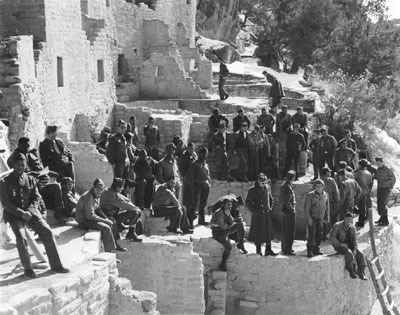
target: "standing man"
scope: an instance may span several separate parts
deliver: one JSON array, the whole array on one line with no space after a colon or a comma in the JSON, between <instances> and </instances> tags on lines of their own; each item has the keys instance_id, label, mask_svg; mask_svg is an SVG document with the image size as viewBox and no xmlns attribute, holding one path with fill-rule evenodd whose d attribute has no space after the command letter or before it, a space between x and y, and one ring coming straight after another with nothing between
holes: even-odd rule
<instances>
[{"instance_id":1,"label":"standing man","mask_svg":"<svg viewBox=\"0 0 400 315\"><path fill-rule=\"evenodd\" d=\"M339 189L337 185L335 180L330 176L331 171L328 167L324 167L321 171L321 178L324 183L324 189L327 194L329 198L330 212L330 216L329 225L324 224L323 229L323 240L325 240L328 232L331 228L338 220L339 210L340 197Z\"/></svg>"},{"instance_id":2,"label":"standing man","mask_svg":"<svg viewBox=\"0 0 400 315\"><path fill-rule=\"evenodd\" d=\"M319 176L319 158L320 154L319 149L320 151L320 131L318 130L314 130L313 133L312 139L309 145L309 149L311 150L312 154L312 162L313 166L314 176L313 180L316 180Z\"/></svg>"},{"instance_id":3,"label":"standing man","mask_svg":"<svg viewBox=\"0 0 400 315\"><path fill-rule=\"evenodd\" d=\"M240 131L237 131L235 134L234 149L237 153L239 157L239 181L248 182L247 174L248 168L248 137L250 136L248 130L247 132L248 127L247 123L242 123Z\"/></svg>"},{"instance_id":4,"label":"standing man","mask_svg":"<svg viewBox=\"0 0 400 315\"><path fill-rule=\"evenodd\" d=\"M260 131L260 127L256 124L255 126L254 124L254 128L250 133L248 139L248 179L251 181L255 181L257 178L260 171L259 168L260 164L259 162L260 148L263 141L263 139Z\"/></svg>"},{"instance_id":5,"label":"standing man","mask_svg":"<svg viewBox=\"0 0 400 315\"><path fill-rule=\"evenodd\" d=\"M229 70L228 70L227 66L222 58L220 58L219 77L219 83L218 87L220 99L222 100L226 100L229 96L229 94L225 91L224 86L227 78L229 74Z\"/></svg>"},{"instance_id":6,"label":"standing man","mask_svg":"<svg viewBox=\"0 0 400 315\"><path fill-rule=\"evenodd\" d=\"M158 127L154 124L154 118L149 116L148 123L143 129L143 132L146 139L145 140L145 148L149 155L152 156L157 162L159 159L159 148L158 148L160 144L160 136Z\"/></svg>"},{"instance_id":7,"label":"standing man","mask_svg":"<svg viewBox=\"0 0 400 315\"><path fill-rule=\"evenodd\" d=\"M361 280L367 280L364 271L366 266L365 261L364 255L358 250L358 246L357 235L356 230L353 224L353 214L349 212L345 214L344 220L336 223L333 227L330 233L330 239L331 243L336 251L340 254L345 255L345 267L349 272L351 279L357 279L357 275ZM354 259L357 264L357 270L355 270L355 266L353 265Z\"/></svg>"},{"instance_id":8,"label":"standing man","mask_svg":"<svg viewBox=\"0 0 400 315\"><path fill-rule=\"evenodd\" d=\"M355 141L351 138L352 134L350 130L345 130L345 134L343 139L339 140L338 144L340 145L343 141L346 141L347 143L347 147L351 148L354 152L357 152L357 146Z\"/></svg>"},{"instance_id":9,"label":"standing man","mask_svg":"<svg viewBox=\"0 0 400 315\"><path fill-rule=\"evenodd\" d=\"M300 124L296 123L293 130L289 135L286 144L286 156L285 167L283 172L282 177L285 177L287 172L291 167L293 160L296 175L295 180L298 180L298 166L299 162L300 152L306 150L306 144L303 136L300 132Z\"/></svg>"},{"instance_id":10,"label":"standing man","mask_svg":"<svg viewBox=\"0 0 400 315\"><path fill-rule=\"evenodd\" d=\"M382 157L376 157L375 160L377 164L378 168L376 170L375 177L374 177L377 181L377 207L378 213L380 217L376 224L382 226L387 226L389 223L387 214L388 212L387 204L388 204L391 192L396 182L396 178L393 171L384 164Z\"/></svg>"},{"instance_id":11,"label":"standing man","mask_svg":"<svg viewBox=\"0 0 400 315\"><path fill-rule=\"evenodd\" d=\"M217 173L217 180L228 181L232 179L229 174L229 165L227 151L227 139L226 126L224 122L221 122L218 127L218 131L210 138L209 143L210 150L214 150L215 154L216 165Z\"/></svg>"},{"instance_id":12,"label":"standing man","mask_svg":"<svg viewBox=\"0 0 400 315\"><path fill-rule=\"evenodd\" d=\"M271 213L273 206L273 200L270 187L268 185L267 177L262 173L260 173L254 185L249 189L246 201L246 206L252 214L251 223L248 239L249 242L254 242L256 246L256 253L262 256L261 247L262 243L266 243L265 250L265 256L276 256L277 254L272 251L271 242L273 238L272 219Z\"/></svg>"},{"instance_id":13,"label":"standing man","mask_svg":"<svg viewBox=\"0 0 400 315\"><path fill-rule=\"evenodd\" d=\"M26 157L22 154L18 154L14 156L13 172L4 178L0 183L0 199L4 210L3 217L4 221L9 223L16 238L17 248L18 252L24 271L25 276L32 278L37 278L37 275L33 269L30 258L25 237L26 225L30 227L39 237L45 247L49 262L52 270L58 273L69 273L68 269L64 268L60 260L55 240L50 227L43 219L39 209L41 197L38 190L36 180L32 177L24 173L27 166Z\"/></svg>"},{"instance_id":14,"label":"standing man","mask_svg":"<svg viewBox=\"0 0 400 315\"><path fill-rule=\"evenodd\" d=\"M358 221L355 226L364 227L364 223L368 216L368 201L371 196L371 192L373 184L373 177L367 169L368 161L363 159L359 161L359 169L353 173L355 178L362 190L361 196L359 198L358 203L358 207L360 212Z\"/></svg>"},{"instance_id":15,"label":"standing man","mask_svg":"<svg viewBox=\"0 0 400 315\"><path fill-rule=\"evenodd\" d=\"M157 166L157 162L152 157L148 156L146 150L140 150L138 159L134 166L134 171L136 175L136 179L137 187L135 191L135 197L136 205L143 210L145 208L150 208L154 194L155 190L155 180L154 171Z\"/></svg>"},{"instance_id":16,"label":"standing man","mask_svg":"<svg viewBox=\"0 0 400 315\"><path fill-rule=\"evenodd\" d=\"M207 147L201 147L199 151L199 155L198 159L193 162L190 166L186 175L187 180L192 183L192 203L190 211L188 215L190 226L193 226L193 222L198 213L198 225L209 225L205 220L205 208L207 205L208 198L210 191L210 185L211 181L209 168L207 163L208 151Z\"/></svg>"},{"instance_id":17,"label":"standing man","mask_svg":"<svg viewBox=\"0 0 400 315\"><path fill-rule=\"evenodd\" d=\"M262 108L262 112L260 116L257 118L257 122L256 123L261 126L264 126L264 132L267 134L271 134L273 133L273 129L275 125L275 119L273 115L269 113L267 113L267 109L266 108Z\"/></svg>"},{"instance_id":18,"label":"standing man","mask_svg":"<svg viewBox=\"0 0 400 315\"><path fill-rule=\"evenodd\" d=\"M350 166L354 171L355 167L353 160L357 153L347 146L348 144L346 140L345 140L340 143L340 147L336 149L335 156L335 166L338 167L338 166L341 161L344 161L348 164L346 165Z\"/></svg>"},{"instance_id":19,"label":"standing man","mask_svg":"<svg viewBox=\"0 0 400 315\"><path fill-rule=\"evenodd\" d=\"M74 161L72 155L70 151L65 145L61 139L57 137L57 126L48 126L46 129L46 139L40 143L39 148L40 156L44 167L48 167L50 170L58 173L60 179L64 177L71 177L74 181L75 177L74 166Z\"/></svg>"},{"instance_id":20,"label":"standing man","mask_svg":"<svg viewBox=\"0 0 400 315\"><path fill-rule=\"evenodd\" d=\"M361 196L362 192L361 188L355 180L356 179L348 178L347 179L346 174L344 169L338 171L337 175L339 180L340 203L339 220L343 220L344 214L348 212L353 213L355 205L358 201L359 197Z\"/></svg>"},{"instance_id":21,"label":"standing man","mask_svg":"<svg viewBox=\"0 0 400 315\"><path fill-rule=\"evenodd\" d=\"M238 114L237 116L233 118L233 131L234 133L240 130L244 122L246 124L248 130L250 127L250 122L249 118L245 115L244 114L243 109L239 108L237 112L238 112Z\"/></svg>"},{"instance_id":22,"label":"standing man","mask_svg":"<svg viewBox=\"0 0 400 315\"><path fill-rule=\"evenodd\" d=\"M329 198L328 194L324 190L324 183L321 179L317 179L314 183L314 190L313 190L307 194L304 207L306 222L307 220L307 256L310 258L316 255L321 255L324 254L320 252L320 246L323 235L323 223L328 223L330 215L329 202Z\"/></svg>"},{"instance_id":23,"label":"standing man","mask_svg":"<svg viewBox=\"0 0 400 315\"><path fill-rule=\"evenodd\" d=\"M294 171L289 171L286 176L286 180L280 187L280 196L279 201L281 209L283 213L282 239L281 244L281 250L284 255L294 256L295 254L292 248L295 235L296 221L296 217L295 204L296 204L294 191L293 184L296 175Z\"/></svg>"},{"instance_id":24,"label":"standing man","mask_svg":"<svg viewBox=\"0 0 400 315\"><path fill-rule=\"evenodd\" d=\"M64 177L62 180L62 198L64 207L63 207L62 211L62 215L65 217L74 217L78 200L74 192L73 193L74 184L72 178L68 177Z\"/></svg>"},{"instance_id":25,"label":"standing man","mask_svg":"<svg viewBox=\"0 0 400 315\"><path fill-rule=\"evenodd\" d=\"M225 122L225 127L228 128L229 126L229 118L228 120L225 116L221 115L218 108L215 108L213 112L213 115L210 116L208 120L209 134L208 140L209 138L213 136L216 132L218 132L220 124L224 122Z\"/></svg>"},{"instance_id":26,"label":"standing man","mask_svg":"<svg viewBox=\"0 0 400 315\"><path fill-rule=\"evenodd\" d=\"M221 207L213 213L211 222L211 226L213 238L224 246L224 251L222 257L222 261L219 267L221 271L227 271L226 262L229 256L232 249L232 246L228 237L231 234L237 233L239 236L239 243L235 246L245 254L248 253L247 252L244 246L244 228L243 221L241 218L237 221L231 216L232 201L227 198L223 202Z\"/></svg>"},{"instance_id":27,"label":"standing man","mask_svg":"<svg viewBox=\"0 0 400 315\"><path fill-rule=\"evenodd\" d=\"M288 134L292 125L292 116L288 113L288 109L286 105L282 105L281 112L279 112L277 116L276 131L277 138L278 142L282 135L284 133Z\"/></svg>"},{"instance_id":28,"label":"standing man","mask_svg":"<svg viewBox=\"0 0 400 315\"><path fill-rule=\"evenodd\" d=\"M282 86L280 82L275 76L271 74L266 71L263 71L262 74L266 77L267 81L271 84L271 87L269 92L269 96L271 105L272 108L276 108L280 103L281 105L281 100L285 95Z\"/></svg>"},{"instance_id":29,"label":"standing man","mask_svg":"<svg viewBox=\"0 0 400 315\"><path fill-rule=\"evenodd\" d=\"M198 158L194 148L194 144L191 142L189 142L186 150L183 154L178 160L178 166L179 172L183 179L182 194L182 204L186 209L190 209L192 205L192 184L187 178L187 173L191 164Z\"/></svg>"},{"instance_id":30,"label":"standing man","mask_svg":"<svg viewBox=\"0 0 400 315\"><path fill-rule=\"evenodd\" d=\"M127 124L127 128L126 132L128 132L132 134L132 142L135 147L138 147L139 141L138 133L138 129L136 125L136 118L135 116L131 116L129 119L129 123Z\"/></svg>"},{"instance_id":31,"label":"standing man","mask_svg":"<svg viewBox=\"0 0 400 315\"><path fill-rule=\"evenodd\" d=\"M335 138L331 135L328 134L328 130L326 126L322 126L320 130L322 135L320 139L319 158L319 163L320 171L325 165L326 162L328 166L333 172L334 168L334 163L335 151L337 146L337 142Z\"/></svg>"},{"instance_id":32,"label":"standing man","mask_svg":"<svg viewBox=\"0 0 400 315\"><path fill-rule=\"evenodd\" d=\"M168 178L174 177L176 186L174 189L177 198L179 198L179 191L181 186L179 170L175 156L174 157L176 147L173 143L169 143L166 147L166 154L159 162L157 166L157 170L155 176L159 183L162 184L166 183Z\"/></svg>"},{"instance_id":33,"label":"standing man","mask_svg":"<svg viewBox=\"0 0 400 315\"><path fill-rule=\"evenodd\" d=\"M269 139L268 134L265 133L265 127L262 125L260 125L260 130L261 142L259 150L259 166L260 172L264 173L265 171L265 167L267 162L267 158L270 158L271 154L271 147Z\"/></svg>"},{"instance_id":34,"label":"standing man","mask_svg":"<svg viewBox=\"0 0 400 315\"><path fill-rule=\"evenodd\" d=\"M303 107L299 106L298 105L296 114L293 115L292 120L292 124L294 124L298 123L300 126L300 132L304 137L306 144L308 144L308 120L307 113L306 115L303 111Z\"/></svg>"},{"instance_id":35,"label":"standing man","mask_svg":"<svg viewBox=\"0 0 400 315\"><path fill-rule=\"evenodd\" d=\"M106 156L109 162L113 168L114 177L128 179L129 169L130 163L127 150L127 143L125 135L127 128L127 123L121 119L118 124L118 129L117 133L110 138L107 148L106 152Z\"/></svg>"}]
</instances>

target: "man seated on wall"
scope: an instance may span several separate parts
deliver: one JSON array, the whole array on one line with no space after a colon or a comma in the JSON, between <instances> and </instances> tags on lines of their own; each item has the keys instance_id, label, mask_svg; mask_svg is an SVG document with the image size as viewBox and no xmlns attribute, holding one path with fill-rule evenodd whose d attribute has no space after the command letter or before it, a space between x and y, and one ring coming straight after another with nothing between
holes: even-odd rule
<instances>
[{"instance_id":1,"label":"man seated on wall","mask_svg":"<svg viewBox=\"0 0 400 315\"><path fill-rule=\"evenodd\" d=\"M26 173L33 172L39 172L43 170L43 166L37 155L37 150L35 149L30 150L30 139L26 137L21 137L18 141L18 146L14 151L9 157L7 160L7 164L9 168L13 168L14 161L15 157L19 154L23 154L26 158L27 166L25 171Z\"/></svg>"},{"instance_id":2,"label":"man seated on wall","mask_svg":"<svg viewBox=\"0 0 400 315\"><path fill-rule=\"evenodd\" d=\"M61 139L57 137L57 126L48 126L46 129L46 138L40 143L39 148L40 155L42 162L44 166L49 168L49 170L59 173L60 178L66 177L70 177L74 180L75 179L74 162L72 154Z\"/></svg>"},{"instance_id":3,"label":"man seated on wall","mask_svg":"<svg viewBox=\"0 0 400 315\"><path fill-rule=\"evenodd\" d=\"M142 240L138 238L135 232L135 226L142 213L140 209L136 206L126 197L121 194L124 186L124 180L120 178L114 178L111 187L103 192L100 198L100 207L106 215L108 219L113 222L113 226L114 238L116 242L117 250L126 251L126 249L119 246L117 242L120 238L120 231L124 230L129 225L129 231L125 239L136 242L141 242Z\"/></svg>"},{"instance_id":4,"label":"man seated on wall","mask_svg":"<svg viewBox=\"0 0 400 315\"><path fill-rule=\"evenodd\" d=\"M161 184L155 193L152 205L153 211L155 217L169 217L170 224L167 228L168 231L179 234L180 233L189 234L193 233L193 230L189 229L189 222L187 216L186 209L182 206L180 202L177 198L175 192L176 183L173 175L166 179L168 180L163 184Z\"/></svg>"},{"instance_id":5,"label":"man seated on wall","mask_svg":"<svg viewBox=\"0 0 400 315\"><path fill-rule=\"evenodd\" d=\"M76 195L73 191L74 185L72 178L68 177L64 177L62 180L62 197L64 208L63 206L62 215L65 217L74 217L75 215L76 208L78 201L78 199Z\"/></svg>"},{"instance_id":6,"label":"man seated on wall","mask_svg":"<svg viewBox=\"0 0 400 315\"><path fill-rule=\"evenodd\" d=\"M49 261L52 270L58 273L67 273L70 271L62 266L55 240L50 227L41 216L40 209L40 203L41 197L39 193L36 180L31 176L25 174L25 169L27 165L26 157L22 154L19 154L14 157L13 172L4 178L0 183L0 198L4 211L3 217L5 221L9 223L16 237L18 253L26 276L30 278L36 278L37 275L33 269L27 247L27 243L25 233L25 225L29 226L35 233L37 233L45 248Z\"/></svg>"},{"instance_id":7,"label":"man seated on wall","mask_svg":"<svg viewBox=\"0 0 400 315\"><path fill-rule=\"evenodd\" d=\"M63 201L62 190L61 186L57 181L59 177L58 173L51 171L49 171L47 175L49 179L47 183L41 187L40 192L42 196L47 209L51 209L55 211L54 216L59 222L64 223L66 222L67 218L63 213L64 206Z\"/></svg>"},{"instance_id":8,"label":"man seated on wall","mask_svg":"<svg viewBox=\"0 0 400 315\"><path fill-rule=\"evenodd\" d=\"M78 228L86 230L91 229L96 230L100 229L105 252L114 252L116 249L116 244L114 238L112 229L113 221L109 220L99 206L100 196L104 189L104 182L100 179L96 178L90 190L85 192L79 199L76 208L75 218L78 223Z\"/></svg>"},{"instance_id":9,"label":"man seated on wall","mask_svg":"<svg viewBox=\"0 0 400 315\"><path fill-rule=\"evenodd\" d=\"M365 259L363 253L358 249L358 245L356 229L353 223L353 213L347 212L344 216L344 220L339 222L335 223L330 233L330 240L332 245L336 251L340 254L345 255L345 267L349 272L351 278L357 279L357 275L361 280L367 280L364 272L366 264L365 263ZM357 265L357 270L354 264L354 260Z\"/></svg>"}]
</instances>

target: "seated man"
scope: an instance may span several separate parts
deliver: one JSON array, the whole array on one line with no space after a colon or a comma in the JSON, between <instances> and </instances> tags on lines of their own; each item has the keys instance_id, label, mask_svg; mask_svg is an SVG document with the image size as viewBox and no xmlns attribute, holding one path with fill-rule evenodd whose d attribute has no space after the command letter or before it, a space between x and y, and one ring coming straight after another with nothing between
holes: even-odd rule
<instances>
[{"instance_id":1,"label":"seated man","mask_svg":"<svg viewBox=\"0 0 400 315\"><path fill-rule=\"evenodd\" d=\"M129 179L125 180L124 187L121 193L124 196L130 201L134 204L135 204L135 196L136 184L137 183L132 180ZM136 226L134 232L137 234L135 235L139 235L143 234L143 224L141 219L139 218L137 221ZM130 239L128 238L131 236L128 231L126 238Z\"/></svg>"},{"instance_id":2,"label":"seated man","mask_svg":"<svg viewBox=\"0 0 400 315\"><path fill-rule=\"evenodd\" d=\"M62 215L65 217L74 217L78 200L74 192L73 193L74 184L72 178L68 177L64 177L62 180L62 198L64 207L63 207L62 211Z\"/></svg>"},{"instance_id":3,"label":"seated man","mask_svg":"<svg viewBox=\"0 0 400 315\"><path fill-rule=\"evenodd\" d=\"M47 184L41 187L40 192L42 196L46 209L51 209L55 211L54 216L59 222L64 223L68 219L63 214L63 207L64 209L62 194L62 190L60 185L57 181L59 174L53 171L49 171L48 176L49 180Z\"/></svg>"},{"instance_id":4,"label":"seated man","mask_svg":"<svg viewBox=\"0 0 400 315\"><path fill-rule=\"evenodd\" d=\"M181 205L179 201L176 197L174 190L176 186L175 177L171 175L164 184L161 184L155 193L152 205L155 217L162 217L169 216L170 224L167 228L169 232L176 233L180 233L189 234L193 233L193 230L189 229L189 222L187 216L186 209Z\"/></svg>"},{"instance_id":5,"label":"seated man","mask_svg":"<svg viewBox=\"0 0 400 315\"><path fill-rule=\"evenodd\" d=\"M30 148L30 139L26 137L21 137L18 141L18 146L14 151L9 157L7 160L7 164L11 169L13 166L15 157L19 154L23 154L26 157L27 161L27 166L25 171L26 173L33 172L38 172L43 170L43 166L38 157L36 149L29 150Z\"/></svg>"},{"instance_id":6,"label":"seated man","mask_svg":"<svg viewBox=\"0 0 400 315\"><path fill-rule=\"evenodd\" d=\"M113 234L112 229L113 222L107 218L103 212L99 207L99 202L100 196L104 189L104 182L100 179L96 178L90 190L85 192L79 199L76 208L75 218L78 223L78 227L85 230L92 229L101 231L101 233L105 252L114 252L116 248L116 245Z\"/></svg>"},{"instance_id":7,"label":"seated man","mask_svg":"<svg viewBox=\"0 0 400 315\"><path fill-rule=\"evenodd\" d=\"M114 178L111 187L103 192L100 198L100 207L109 219L113 221L114 233L114 237L118 250L126 251L126 249L120 247L117 242L120 238L120 231L124 230L128 224L130 230L125 238L135 242L141 242L142 240L138 238L135 232L135 226L142 213L140 209L136 206L126 197L121 194L124 184L124 180L120 178Z\"/></svg>"},{"instance_id":8,"label":"seated man","mask_svg":"<svg viewBox=\"0 0 400 315\"><path fill-rule=\"evenodd\" d=\"M239 237L239 241L236 246L244 253L248 253L244 247L244 231L243 220L235 222L231 215L232 201L228 198L223 200L223 202L221 207L213 213L211 222L211 226L213 238L219 242L224 246L224 250L221 263L219 266L221 271L227 271L226 262L229 256L232 249L232 246L228 238L229 234L238 233Z\"/></svg>"},{"instance_id":9,"label":"seated man","mask_svg":"<svg viewBox=\"0 0 400 315\"><path fill-rule=\"evenodd\" d=\"M32 177L24 173L27 163L26 157L22 154L19 154L14 157L13 172L3 179L0 183L0 197L4 210L3 219L9 223L16 237L17 248L21 262L24 268L24 274L30 278L36 278L37 276L33 269L30 258L25 237L25 225L27 225L36 233L37 233L45 248L49 261L52 270L58 273L69 273L68 269L64 268L60 260L55 240L50 227L43 219L39 209L41 197L38 190L36 180Z\"/></svg>"},{"instance_id":10,"label":"seated man","mask_svg":"<svg viewBox=\"0 0 400 315\"><path fill-rule=\"evenodd\" d=\"M353 224L353 214L349 212L345 214L344 220L336 223L333 227L330 233L330 240L335 250L340 254L345 255L345 268L349 271L351 278L356 279L358 274L359 278L363 280L367 280L364 273L365 267L366 266L364 256L358 249L358 246L356 229ZM357 272L353 263L355 258L357 265Z\"/></svg>"}]
</instances>

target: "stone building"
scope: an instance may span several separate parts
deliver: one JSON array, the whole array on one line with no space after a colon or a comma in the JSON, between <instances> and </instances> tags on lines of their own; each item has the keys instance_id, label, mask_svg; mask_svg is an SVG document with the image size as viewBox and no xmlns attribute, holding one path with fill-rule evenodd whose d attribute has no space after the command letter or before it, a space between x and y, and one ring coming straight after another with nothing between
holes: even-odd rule
<instances>
[{"instance_id":1,"label":"stone building","mask_svg":"<svg viewBox=\"0 0 400 315\"><path fill-rule=\"evenodd\" d=\"M209 61L201 58L194 44L196 5L195 0L156 0L150 1L126 0L34 0L30 1L16 0L0 0L0 89L4 97L0 102L0 118L10 120L9 137L11 149L15 148L17 139L28 134L34 146L41 140L46 125L54 124L61 127L62 135L70 141L90 141L92 135L106 125L113 126L114 105L118 102L130 102L142 99L198 99L207 97L204 90L211 87L211 66Z\"/></svg>"}]
</instances>

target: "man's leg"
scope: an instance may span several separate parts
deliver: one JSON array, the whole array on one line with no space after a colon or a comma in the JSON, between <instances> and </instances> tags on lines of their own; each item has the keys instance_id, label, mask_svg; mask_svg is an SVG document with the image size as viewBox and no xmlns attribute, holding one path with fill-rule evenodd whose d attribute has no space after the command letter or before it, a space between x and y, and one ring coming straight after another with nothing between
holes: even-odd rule
<instances>
[{"instance_id":1,"label":"man's leg","mask_svg":"<svg viewBox=\"0 0 400 315\"><path fill-rule=\"evenodd\" d=\"M314 153L313 155L313 164L314 178L318 178L319 176L319 164L318 157L314 155L317 155Z\"/></svg>"},{"instance_id":2,"label":"man's leg","mask_svg":"<svg viewBox=\"0 0 400 315\"><path fill-rule=\"evenodd\" d=\"M356 252L356 256L357 270L357 274L361 280L366 280L368 279L365 277L365 266L366 268L365 258L363 254L363 253L358 250Z\"/></svg>"},{"instance_id":3,"label":"man's leg","mask_svg":"<svg viewBox=\"0 0 400 315\"><path fill-rule=\"evenodd\" d=\"M354 256L351 250L347 248L343 247L339 247L341 248L336 249L339 254L345 255L345 268L349 271L351 278L356 279L357 277L357 275L355 274L353 266Z\"/></svg>"},{"instance_id":4,"label":"man's leg","mask_svg":"<svg viewBox=\"0 0 400 315\"><path fill-rule=\"evenodd\" d=\"M155 191L154 179L147 179L145 182L144 191L144 195L143 200L145 209L146 208L150 208L152 203Z\"/></svg>"},{"instance_id":5,"label":"man's leg","mask_svg":"<svg viewBox=\"0 0 400 315\"><path fill-rule=\"evenodd\" d=\"M283 172L282 173L282 178L285 178L287 174L291 167L293 159L294 159L294 155L292 155L292 152L288 151L286 152L285 165ZM297 177L297 172L296 175Z\"/></svg>"},{"instance_id":6,"label":"man's leg","mask_svg":"<svg viewBox=\"0 0 400 315\"><path fill-rule=\"evenodd\" d=\"M102 222L89 221L85 221L78 224L78 228L84 229L88 230L86 229L100 230L103 242L105 252L114 252L116 248L116 245L111 227L107 224Z\"/></svg>"},{"instance_id":7,"label":"man's leg","mask_svg":"<svg viewBox=\"0 0 400 315\"><path fill-rule=\"evenodd\" d=\"M294 166L296 174L296 179L298 179L299 175L298 177L299 167L299 162L300 152L296 151L293 158L294 162Z\"/></svg>"},{"instance_id":8,"label":"man's leg","mask_svg":"<svg viewBox=\"0 0 400 315\"><path fill-rule=\"evenodd\" d=\"M116 162L113 169L114 171L114 177L117 178L123 178L123 175L125 167L125 161L118 161L120 162Z\"/></svg>"},{"instance_id":9,"label":"man's leg","mask_svg":"<svg viewBox=\"0 0 400 315\"><path fill-rule=\"evenodd\" d=\"M295 230L296 220L295 213L289 213L287 216L287 237L286 239L287 243L287 247L288 253L292 253L292 248L294 240L295 234Z\"/></svg>"},{"instance_id":10,"label":"man's leg","mask_svg":"<svg viewBox=\"0 0 400 315\"><path fill-rule=\"evenodd\" d=\"M16 238L16 243L18 252L21 262L22 266L23 266L25 271L29 270L33 270L33 269L30 258L25 237L25 230L24 223L21 219L17 219L9 222L9 223L14 234Z\"/></svg>"},{"instance_id":11,"label":"man's leg","mask_svg":"<svg viewBox=\"0 0 400 315\"><path fill-rule=\"evenodd\" d=\"M51 269L56 269L62 267L62 265L56 245L56 242L50 227L43 219L33 216L28 223L29 227L36 233L37 233L45 248L47 256L48 256L49 262Z\"/></svg>"},{"instance_id":12,"label":"man's leg","mask_svg":"<svg viewBox=\"0 0 400 315\"><path fill-rule=\"evenodd\" d=\"M133 241L139 241L139 240L135 231L136 225L142 213L141 211L123 211L125 212L120 212L115 216L116 224L118 231L120 232L125 228L122 226L129 226L129 228L128 232L126 236L126 239Z\"/></svg>"},{"instance_id":13,"label":"man's leg","mask_svg":"<svg viewBox=\"0 0 400 315\"><path fill-rule=\"evenodd\" d=\"M201 184L202 186L201 193L200 191L199 210L199 218L203 221L205 221L205 208L206 208L209 195L210 191L210 185L208 184Z\"/></svg>"},{"instance_id":14,"label":"man's leg","mask_svg":"<svg viewBox=\"0 0 400 315\"><path fill-rule=\"evenodd\" d=\"M190 211L188 214L189 221L192 223L196 218L197 216L199 219L199 224L201 219L198 215L200 200L201 192L201 188L199 183L193 183L192 188L192 203Z\"/></svg>"},{"instance_id":15,"label":"man's leg","mask_svg":"<svg viewBox=\"0 0 400 315\"><path fill-rule=\"evenodd\" d=\"M321 255L320 246L323 234L323 224L322 220L316 220L315 223L315 246L313 250L313 254L316 255Z\"/></svg>"},{"instance_id":16,"label":"man's leg","mask_svg":"<svg viewBox=\"0 0 400 315\"><path fill-rule=\"evenodd\" d=\"M316 221L315 223L314 219L310 225L308 221L306 226L307 242L307 256L309 257L313 257L314 248L316 245L316 240L315 242L316 236Z\"/></svg>"},{"instance_id":17,"label":"man's leg","mask_svg":"<svg viewBox=\"0 0 400 315\"><path fill-rule=\"evenodd\" d=\"M378 213L380 214L381 218L381 222L385 222L384 223L388 222L387 214L388 210L387 207L388 201L389 203L391 189L389 187L385 188L379 188L378 186L377 193L377 203Z\"/></svg>"},{"instance_id":18,"label":"man's leg","mask_svg":"<svg viewBox=\"0 0 400 315\"><path fill-rule=\"evenodd\" d=\"M174 229L179 229L181 219L182 215L182 211L178 207L174 206L166 206L156 209L154 209L154 215L157 217L163 217L168 216L170 221L170 223L169 228Z\"/></svg>"},{"instance_id":19,"label":"man's leg","mask_svg":"<svg viewBox=\"0 0 400 315\"><path fill-rule=\"evenodd\" d=\"M358 220L359 221L355 224L358 226L364 227L364 223L367 217L366 215L367 211L366 207L367 203L367 195L362 195L359 200L358 203L358 207L360 212Z\"/></svg>"},{"instance_id":20,"label":"man's leg","mask_svg":"<svg viewBox=\"0 0 400 315\"><path fill-rule=\"evenodd\" d=\"M285 212L282 217L283 219L282 225L281 238L281 249L282 253L287 253L287 223L287 215Z\"/></svg>"},{"instance_id":21,"label":"man's leg","mask_svg":"<svg viewBox=\"0 0 400 315\"><path fill-rule=\"evenodd\" d=\"M222 271L227 271L226 266L226 262L229 256L232 249L232 246L229 239L227 238L228 232L226 231L212 231L213 238L223 245L224 249L223 255L222 256L222 260L220 266L219 266Z\"/></svg>"}]
</instances>

